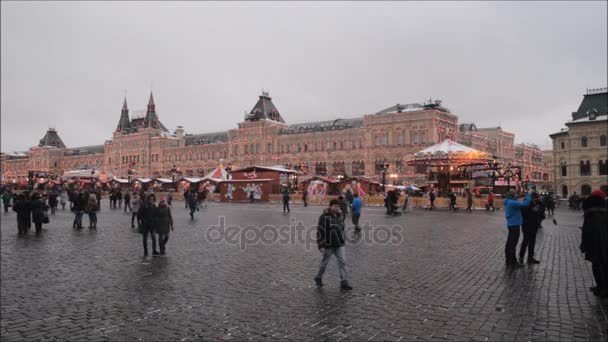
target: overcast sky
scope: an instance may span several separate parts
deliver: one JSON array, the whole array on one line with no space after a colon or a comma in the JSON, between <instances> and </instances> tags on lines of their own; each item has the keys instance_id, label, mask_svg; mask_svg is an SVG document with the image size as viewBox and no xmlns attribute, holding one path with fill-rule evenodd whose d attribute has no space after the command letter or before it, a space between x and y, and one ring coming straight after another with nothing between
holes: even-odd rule
<instances>
[{"instance_id":1,"label":"overcast sky","mask_svg":"<svg viewBox=\"0 0 608 342\"><path fill-rule=\"evenodd\" d=\"M171 2L1 2L1 151L24 150L37 143L49 127L55 127L66 144L72 147L104 143L116 127L126 89L130 111L144 110L152 87L161 121L171 129L182 124L188 134L231 130L254 105L262 89L267 90L287 123L354 117L375 112L395 104L422 102L430 97L438 99L464 122L475 122L478 127L499 125L516 134L516 141L549 145L548 134L559 130L577 108L586 89L607 86L607 2L396 2L383 3L347 2L328 3L286 2L251 3Z\"/></svg>"}]
</instances>

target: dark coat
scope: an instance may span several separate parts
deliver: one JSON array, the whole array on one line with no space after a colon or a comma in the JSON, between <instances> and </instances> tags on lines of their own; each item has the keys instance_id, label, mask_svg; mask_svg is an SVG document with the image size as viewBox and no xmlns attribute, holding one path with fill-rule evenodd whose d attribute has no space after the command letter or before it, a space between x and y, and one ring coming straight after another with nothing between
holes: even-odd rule
<instances>
[{"instance_id":1,"label":"dark coat","mask_svg":"<svg viewBox=\"0 0 608 342\"><path fill-rule=\"evenodd\" d=\"M605 208L593 207L588 209L587 209L584 215L584 221L582 229L582 239L580 247L581 251L585 254L585 259L589 261L608 265L608 228L607 224L608 220L608 212Z\"/></svg>"},{"instance_id":2,"label":"dark coat","mask_svg":"<svg viewBox=\"0 0 608 342\"><path fill-rule=\"evenodd\" d=\"M139 208L139 216L142 220L144 225L148 230L155 231L157 227L158 223L158 207L155 205L151 205L147 203Z\"/></svg>"},{"instance_id":3,"label":"dark coat","mask_svg":"<svg viewBox=\"0 0 608 342\"><path fill-rule=\"evenodd\" d=\"M345 245L344 225L340 215L331 214L327 208L319 218L317 230L317 240L318 248L337 248Z\"/></svg>"},{"instance_id":4,"label":"dark coat","mask_svg":"<svg viewBox=\"0 0 608 342\"><path fill-rule=\"evenodd\" d=\"M545 209L541 201L537 200L531 200L530 205L521 209L522 217L522 229L527 230L534 232L540 227L541 222L545 217L544 213Z\"/></svg>"},{"instance_id":5,"label":"dark coat","mask_svg":"<svg viewBox=\"0 0 608 342\"><path fill-rule=\"evenodd\" d=\"M32 218L33 222L38 223L42 223L43 221L44 216L44 212L49 209L48 205L46 205L42 199L36 199L31 202Z\"/></svg>"},{"instance_id":6,"label":"dark coat","mask_svg":"<svg viewBox=\"0 0 608 342\"><path fill-rule=\"evenodd\" d=\"M27 222L31 222L31 202L25 199L17 199L13 206L13 212L14 210L17 214L18 223L20 223L24 224Z\"/></svg>"},{"instance_id":7,"label":"dark coat","mask_svg":"<svg viewBox=\"0 0 608 342\"><path fill-rule=\"evenodd\" d=\"M164 233L162 234L168 233L173 225L173 222L171 213L171 209L168 207L159 207L157 213L158 213L157 224L157 228L156 228L158 233Z\"/></svg>"}]
</instances>

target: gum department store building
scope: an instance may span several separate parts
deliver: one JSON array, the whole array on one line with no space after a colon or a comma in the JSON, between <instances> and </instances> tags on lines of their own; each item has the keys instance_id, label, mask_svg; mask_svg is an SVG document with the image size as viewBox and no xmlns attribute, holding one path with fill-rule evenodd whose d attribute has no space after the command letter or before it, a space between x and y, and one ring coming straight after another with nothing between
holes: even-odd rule
<instances>
[{"instance_id":1,"label":"gum department store building","mask_svg":"<svg viewBox=\"0 0 608 342\"><path fill-rule=\"evenodd\" d=\"M406 161L413 153L448 138L482 151L490 152L503 161L522 166L522 175L527 175L532 183L552 184L551 171L545 170L542 151L535 146L523 144L514 145L514 134L504 131L500 127L478 128L473 124L459 124L457 115L453 114L438 101L419 104L396 105L373 114L367 114L362 117L295 124L287 124L267 93L263 92L253 108L236 128L223 132L196 134L187 134L180 125L172 132L162 124L156 110L154 98L150 95L145 116L131 118L125 98L116 129L111 138L101 145L68 148L63 142L55 129L49 129L37 145L24 152L3 153L1 159L2 176L5 183L24 181L29 170L42 171L58 176L68 171L83 168L92 168L104 171L116 177L127 178L128 170L132 170L132 177L171 177L173 165L177 167L181 176L203 176L218 166L218 160L223 159L232 164L232 169L252 165L285 165L311 175L339 176L337 175L366 176L379 181L384 163L388 162L387 183L424 183L426 178L425 170L407 166Z\"/></svg>"}]
</instances>

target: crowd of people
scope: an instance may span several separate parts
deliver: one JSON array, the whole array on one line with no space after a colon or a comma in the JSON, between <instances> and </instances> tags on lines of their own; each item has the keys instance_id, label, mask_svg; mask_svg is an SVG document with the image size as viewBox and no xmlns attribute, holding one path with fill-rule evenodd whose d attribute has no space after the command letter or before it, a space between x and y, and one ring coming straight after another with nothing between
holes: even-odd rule
<instances>
[{"instance_id":1,"label":"crowd of people","mask_svg":"<svg viewBox=\"0 0 608 342\"><path fill-rule=\"evenodd\" d=\"M41 234L42 225L50 222L50 216L54 215L59 205L65 210L67 197L69 208L74 214L73 229L83 229L83 216L87 213L89 220L89 229L97 229L97 214L100 210L101 192L95 189L57 189L44 193L27 191L17 194L6 189L1 196L6 214L10 207L17 213L18 235L28 234L33 222L36 234ZM503 203L508 234L505 245L505 261L508 268L522 268L525 259L527 264L532 265L540 263L535 257L536 236L547 214L553 216L556 203L551 196L530 191L520 200L515 190L509 190ZM124 200L124 212L131 211L131 226L142 234L144 256L148 255L148 236L152 243L152 256L165 254L170 232L174 230L171 209L173 198L171 191L156 204L156 194L141 191L123 192L118 188L111 190L108 197L111 209L121 209ZM317 229L317 243L322 255L319 271L315 279L317 286L323 286L322 277L332 255L337 258L342 289L352 289L348 282L345 251L345 218L350 213L354 227L354 237L362 233L359 225L363 204L358 194L348 191L332 200L319 218ZM595 190L588 196L571 202L579 201L584 213L580 250L591 263L596 286L589 288L598 296L608 297L608 200L602 190ZM411 192L396 190L387 191L385 198L386 215L397 215L399 198L404 195L402 212L411 210ZM192 187L184 193L185 204L192 220L202 205L204 207L209 192ZM290 192L286 190L282 192L284 213L289 213ZM486 210L494 210L495 195L491 191L485 202ZM424 209L435 210L433 189L425 194L429 204ZM465 194L468 212L472 211L473 193L467 188ZM450 210L456 211L456 193L449 192ZM517 248L522 232L523 236L518 253ZM303 200L306 206L306 193Z\"/></svg>"}]
</instances>

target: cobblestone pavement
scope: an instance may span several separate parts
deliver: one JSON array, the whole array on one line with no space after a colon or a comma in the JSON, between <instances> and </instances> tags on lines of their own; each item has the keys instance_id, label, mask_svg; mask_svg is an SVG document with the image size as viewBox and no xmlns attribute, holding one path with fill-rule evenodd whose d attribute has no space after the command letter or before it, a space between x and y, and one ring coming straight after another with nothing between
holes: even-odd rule
<instances>
[{"instance_id":1,"label":"cobblestone pavement","mask_svg":"<svg viewBox=\"0 0 608 342\"><path fill-rule=\"evenodd\" d=\"M311 239L269 244L273 229L267 228L267 242L243 246L238 243L210 242L206 237L218 238L218 216L226 216L225 225L288 225L298 221L314 226L322 207L293 205L291 214L283 215L279 204L230 205L210 204L191 221L182 203L178 202L172 212L176 222L165 257L143 257L141 236L130 228L128 213L102 207L97 231L71 229L71 213L59 211L45 227L42 236L17 237L15 213L1 214L1 341L32 340L198 340L203 339L250 340L279 340L288 339L329 341L348 340L538 340L605 341L607 336L607 305L594 297L588 289L593 283L590 267L579 253L581 215L564 209L557 212L558 227L546 221L537 241L537 257L542 264L511 271L505 270L503 257L506 231L502 212L477 211L473 213L418 210L400 217L385 217L381 208L364 208L362 223L371 221L380 240L393 230L377 226L401 225L402 240L393 240L394 244L351 242L346 248L354 291L340 292L335 260L330 261L322 289L315 288L313 280L321 256ZM248 227L249 241L256 231ZM284 226L282 232L294 229Z\"/></svg>"}]
</instances>

